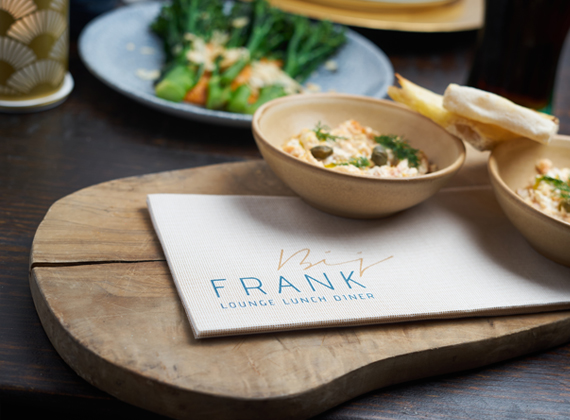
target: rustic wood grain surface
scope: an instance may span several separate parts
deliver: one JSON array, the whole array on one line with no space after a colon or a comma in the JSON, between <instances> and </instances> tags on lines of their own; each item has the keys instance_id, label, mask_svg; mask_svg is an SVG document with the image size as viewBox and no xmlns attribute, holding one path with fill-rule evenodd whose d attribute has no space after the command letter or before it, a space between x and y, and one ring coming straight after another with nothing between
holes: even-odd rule
<instances>
[{"instance_id":1,"label":"rustic wood grain surface","mask_svg":"<svg viewBox=\"0 0 570 420\"><path fill-rule=\"evenodd\" d=\"M247 160L260 157L249 131L201 124L159 114L117 94L90 75L78 58L73 42L69 68L77 84L69 99L61 106L43 113L0 116L0 417L7 420L30 415L58 414L60 418L126 418L157 419L161 417L121 402L92 386L78 376L59 356L45 334L32 301L28 280L29 272L28 264L33 237L48 208L57 200L82 188L118 178L227 162ZM500 419L565 419L570 411L570 343L550 350L476 369L381 389L350 401L321 415L318 419L421 419L426 418L469 419L491 418ZM441 94L449 82L465 83L477 35L472 32L449 34L410 34L361 30L388 53L396 72ZM566 42L559 67L554 112L561 119L560 133L570 134L570 43Z\"/></svg>"},{"instance_id":2,"label":"rustic wood grain surface","mask_svg":"<svg viewBox=\"0 0 570 420\"><path fill-rule=\"evenodd\" d=\"M124 178L88 187L58 200L51 208L37 230L32 247L30 285L35 305L46 333L59 354L82 378L123 401L178 419L305 419L371 390L415 379L482 366L565 343L570 340L570 311L540 314L402 323L351 328L337 328L201 340L194 339L146 207L147 193L190 193L260 195L293 195L277 178L262 159ZM470 148L471 156L461 170L464 175L485 169L486 163L480 154Z\"/></svg>"}]
</instances>

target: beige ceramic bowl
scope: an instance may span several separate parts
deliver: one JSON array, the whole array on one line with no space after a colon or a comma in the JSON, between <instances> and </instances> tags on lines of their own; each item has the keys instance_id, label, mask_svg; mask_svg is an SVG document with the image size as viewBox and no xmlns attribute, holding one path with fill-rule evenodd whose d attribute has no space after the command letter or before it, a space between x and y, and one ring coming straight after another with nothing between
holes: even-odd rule
<instances>
[{"instance_id":1,"label":"beige ceramic bowl","mask_svg":"<svg viewBox=\"0 0 570 420\"><path fill-rule=\"evenodd\" d=\"M289 96L272 101L259 108L253 117L252 128L255 139L262 155L276 175L309 204L323 211L336 215L354 218L375 218L387 216L413 206L427 199L443 187L461 167L465 158L465 149L462 141L421 115L401 105L388 101L359 96L339 94L312 94ZM406 178L375 178L337 172L305 162L282 151L281 146L290 138L305 128L313 128L318 122L333 128L347 119L353 119L382 133L402 135L413 147L424 151L431 162L437 164L439 171L422 176Z\"/></svg>"},{"instance_id":2,"label":"beige ceramic bowl","mask_svg":"<svg viewBox=\"0 0 570 420\"><path fill-rule=\"evenodd\" d=\"M570 136L559 136L552 143L547 146L528 140L520 140L503 143L496 147L491 154L488 165L491 180L495 194L503 210L509 219L535 249L548 258L565 265L570 266L570 224L545 214L539 210L524 202L516 193L518 189L526 187L536 173L535 165L538 160L544 158L550 159L557 168L570 167Z\"/></svg>"}]
</instances>

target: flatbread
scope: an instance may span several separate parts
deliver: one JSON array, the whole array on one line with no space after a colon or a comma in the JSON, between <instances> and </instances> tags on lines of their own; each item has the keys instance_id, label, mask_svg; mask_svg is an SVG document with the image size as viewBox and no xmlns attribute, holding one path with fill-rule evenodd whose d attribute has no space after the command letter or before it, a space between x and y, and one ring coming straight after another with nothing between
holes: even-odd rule
<instances>
[{"instance_id":1,"label":"flatbread","mask_svg":"<svg viewBox=\"0 0 570 420\"><path fill-rule=\"evenodd\" d=\"M417 85L396 73L401 88L390 86L387 94L395 101L401 103L431 119L451 133L469 143L478 150L491 150L500 142L524 137L547 144L558 129L558 120L554 117L521 107L501 97L492 94L495 98L488 101L493 103L492 112L484 112L488 110L484 102L476 99L480 97L486 97L487 92L472 88L468 88L470 93L464 97L462 95L463 87L454 84L450 85L451 89L447 100L442 96ZM521 108L525 111L518 115Z\"/></svg>"},{"instance_id":2,"label":"flatbread","mask_svg":"<svg viewBox=\"0 0 570 420\"><path fill-rule=\"evenodd\" d=\"M558 131L558 121L555 117L520 106L498 95L471 87L449 84L443 96L443 107L447 110L468 119L498 126L519 135L545 144L549 143Z\"/></svg>"}]
</instances>

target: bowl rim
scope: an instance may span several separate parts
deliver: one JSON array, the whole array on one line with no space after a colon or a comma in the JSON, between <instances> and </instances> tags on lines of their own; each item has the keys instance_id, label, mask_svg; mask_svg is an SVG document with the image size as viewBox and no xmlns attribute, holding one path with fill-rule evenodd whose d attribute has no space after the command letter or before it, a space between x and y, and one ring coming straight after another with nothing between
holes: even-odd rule
<instances>
[{"instance_id":1,"label":"bowl rim","mask_svg":"<svg viewBox=\"0 0 570 420\"><path fill-rule=\"evenodd\" d=\"M506 191L507 196L510 200L523 205L522 207L525 212L536 215L545 222L553 221L564 229L570 229L570 222L567 222L545 213L526 202L504 182L499 173L499 165L495 156L498 150L505 147L511 147L518 140L514 139L515 140L506 141L498 145L491 151L487 164L488 171L491 177L496 182L491 185L497 185L501 190ZM555 135L557 136L553 140L560 140L568 142L570 145L570 136Z\"/></svg>"},{"instance_id":2,"label":"bowl rim","mask_svg":"<svg viewBox=\"0 0 570 420\"><path fill-rule=\"evenodd\" d=\"M298 94L290 95L269 101L257 109L252 118L252 129L256 142L260 140L275 153L282 155L285 159L294 164L299 166L313 168L318 171L335 176L352 178L374 182L409 182L434 179L442 177L453 173L460 169L464 162L466 157L466 150L465 145L461 139L446 130L430 119L404 105L388 100L358 95L338 93L318 93L304 94ZM379 177L374 177L366 175L348 173L335 171L306 162L285 152L265 139L259 126L260 122L268 108L283 102L301 101L307 97L314 98L328 98L332 97L370 103L385 105L392 107L398 108L416 117L422 118L444 133L452 138L459 151L459 155L450 165L431 173L401 178Z\"/></svg>"}]
</instances>

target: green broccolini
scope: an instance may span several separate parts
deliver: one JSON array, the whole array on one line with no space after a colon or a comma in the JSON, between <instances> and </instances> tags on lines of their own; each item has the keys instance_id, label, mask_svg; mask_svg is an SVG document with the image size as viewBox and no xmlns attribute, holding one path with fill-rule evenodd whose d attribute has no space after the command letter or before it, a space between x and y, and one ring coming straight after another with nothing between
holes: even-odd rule
<instances>
[{"instance_id":1,"label":"green broccolini","mask_svg":"<svg viewBox=\"0 0 570 420\"><path fill-rule=\"evenodd\" d=\"M215 30L224 31L228 29L227 18L223 11L223 1L199 0L175 0L163 6L159 15L151 24L151 30L161 38L166 56L166 64L167 66L174 60L178 62L185 61L184 54L189 47L189 41L185 34L193 34L209 42Z\"/></svg>"},{"instance_id":2,"label":"green broccolini","mask_svg":"<svg viewBox=\"0 0 570 420\"><path fill-rule=\"evenodd\" d=\"M223 10L216 3L208 0L177 0L162 7L159 15L151 25L151 29L162 39L166 60L159 83L155 87L155 92L157 96L170 101L177 102L182 101L186 93L197 84L204 70L204 66L189 63L186 57L191 45L185 34L191 33L205 40L210 40L215 30L223 30L222 23Z\"/></svg>"},{"instance_id":3,"label":"green broccolini","mask_svg":"<svg viewBox=\"0 0 570 420\"><path fill-rule=\"evenodd\" d=\"M208 75L208 97L204 105L209 108L228 110L232 112L252 113L264 102L289 93L285 86L278 82L259 87L242 84L236 87L233 81L249 65L262 59L277 60L283 63L282 71L298 83L303 82L317 67L338 50L346 40L345 29L326 21L314 22L304 17L291 15L271 6L264 0L254 0L250 2L235 1L230 3L224 0L172 0L161 8L160 13L151 25L151 29L162 41L166 58L161 77L155 87L156 96L175 102L182 101L188 91L195 87L201 77ZM191 61L188 57L197 38L206 44L223 39L223 47L227 49L246 48L248 52L226 67L222 67L221 60L216 59L213 71L203 64Z\"/></svg>"},{"instance_id":4,"label":"green broccolini","mask_svg":"<svg viewBox=\"0 0 570 420\"><path fill-rule=\"evenodd\" d=\"M178 65L173 67L166 73L161 81L156 85L155 90L157 96L174 102L178 102L182 101L187 91L191 89L197 82L200 76L200 72L192 71L189 66L183 65Z\"/></svg>"},{"instance_id":5,"label":"green broccolini","mask_svg":"<svg viewBox=\"0 0 570 420\"><path fill-rule=\"evenodd\" d=\"M339 32L330 21L322 21L318 24L311 24L309 20L300 16L292 16L293 26L293 34L287 46L286 58L284 71L299 82L305 81L315 69L338 49L345 41L345 31L343 27Z\"/></svg>"},{"instance_id":6,"label":"green broccolini","mask_svg":"<svg viewBox=\"0 0 570 420\"><path fill-rule=\"evenodd\" d=\"M260 59L267 56L284 41L282 25L285 14L270 6L264 1L256 1L253 5L252 26L245 46L249 53L249 57L238 60L218 77L219 66L217 62L215 73L209 81L207 108L212 109L226 109L249 114L253 114L258 107L270 100L287 94L281 86L266 86L260 89L259 95L253 104L249 103L250 94L246 97L242 88L240 94L232 95L231 84L245 66L255 59ZM212 94L216 98L209 99Z\"/></svg>"}]
</instances>

